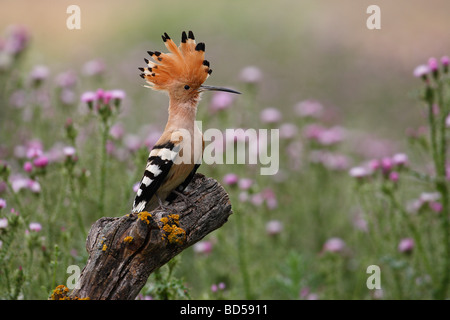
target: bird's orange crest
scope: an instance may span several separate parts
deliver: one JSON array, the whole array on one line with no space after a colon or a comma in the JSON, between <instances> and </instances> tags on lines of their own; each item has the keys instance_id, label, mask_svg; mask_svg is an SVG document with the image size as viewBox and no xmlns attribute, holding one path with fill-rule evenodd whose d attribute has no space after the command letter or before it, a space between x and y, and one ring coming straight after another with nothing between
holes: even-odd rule
<instances>
[{"instance_id":1,"label":"bird's orange crest","mask_svg":"<svg viewBox=\"0 0 450 320\"><path fill-rule=\"evenodd\" d=\"M165 32L162 38L169 52L167 53L162 53L158 51L147 51L154 61L145 60L148 67L138 69L142 71L141 77L146 80L149 85L148 87L157 90L167 90L175 83L185 84L195 88L199 87L208 77L212 71L209 67L209 62L204 59L205 48L205 44L201 42L196 45L194 34L190 30L187 35L183 30L180 46L177 47L173 40Z\"/></svg>"}]
</instances>

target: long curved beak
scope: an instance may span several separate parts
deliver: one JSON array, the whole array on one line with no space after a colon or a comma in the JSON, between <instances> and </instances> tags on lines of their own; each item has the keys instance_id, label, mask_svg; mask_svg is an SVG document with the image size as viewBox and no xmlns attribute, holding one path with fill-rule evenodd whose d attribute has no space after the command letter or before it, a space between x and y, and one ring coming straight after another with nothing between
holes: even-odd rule
<instances>
[{"instance_id":1,"label":"long curved beak","mask_svg":"<svg viewBox=\"0 0 450 320\"><path fill-rule=\"evenodd\" d=\"M200 87L200 91L220 91L232 93L237 94L241 94L240 92L227 88L214 86L202 85Z\"/></svg>"}]
</instances>

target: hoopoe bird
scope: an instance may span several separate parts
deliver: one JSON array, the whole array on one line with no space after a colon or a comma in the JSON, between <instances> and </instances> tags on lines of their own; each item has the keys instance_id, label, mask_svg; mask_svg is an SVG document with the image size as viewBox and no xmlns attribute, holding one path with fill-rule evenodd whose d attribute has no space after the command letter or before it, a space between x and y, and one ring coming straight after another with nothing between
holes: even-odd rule
<instances>
[{"instance_id":1,"label":"hoopoe bird","mask_svg":"<svg viewBox=\"0 0 450 320\"><path fill-rule=\"evenodd\" d=\"M203 137L198 127L195 123L197 108L202 92L209 90L222 91L239 94L237 91L221 87L202 85L211 73L210 63L204 59L205 49L205 44L201 42L196 44L194 34L190 30L187 35L183 30L179 48L165 32L162 38L169 53L147 51L154 61L145 60L147 67L138 69L142 72L141 77L146 80L148 88L167 92L169 97L168 120L162 135L150 151L145 170L134 200L132 212L137 213L144 211L150 211L162 206L165 200L172 201L178 195L183 197L182 192L189 183L200 165L204 147ZM186 152L191 155L188 159L182 158ZM184 139L187 132L191 139Z\"/></svg>"}]
</instances>

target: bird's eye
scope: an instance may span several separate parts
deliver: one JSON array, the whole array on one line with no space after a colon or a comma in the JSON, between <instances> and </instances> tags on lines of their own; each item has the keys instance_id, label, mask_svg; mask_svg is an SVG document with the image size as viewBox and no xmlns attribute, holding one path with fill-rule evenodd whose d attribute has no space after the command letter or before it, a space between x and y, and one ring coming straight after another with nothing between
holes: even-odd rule
<instances>
[{"instance_id":1,"label":"bird's eye","mask_svg":"<svg viewBox=\"0 0 450 320\"><path fill-rule=\"evenodd\" d=\"M185 90L189 90L190 88L190 86L189 85L185 85L184 88Z\"/></svg>"}]
</instances>

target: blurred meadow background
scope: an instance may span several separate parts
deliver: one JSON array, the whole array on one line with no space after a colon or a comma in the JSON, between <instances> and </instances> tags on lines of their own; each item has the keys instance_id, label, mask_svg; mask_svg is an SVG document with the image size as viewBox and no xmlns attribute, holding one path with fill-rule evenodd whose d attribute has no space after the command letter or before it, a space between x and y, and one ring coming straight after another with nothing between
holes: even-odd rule
<instances>
[{"instance_id":1,"label":"blurred meadow background","mask_svg":"<svg viewBox=\"0 0 450 320\"><path fill-rule=\"evenodd\" d=\"M198 42L206 42L206 56L214 71L205 84L231 87L244 93L238 97L204 93L197 116L204 128L267 128L280 130L280 171L274 176L260 176L258 165L202 165L198 171L219 180L230 195L234 213L223 227L215 231L150 277L138 299L449 299L450 255L448 220L445 103L448 107L446 56L450 54L449 1L322 1L118 1L49 1L0 0L0 299L47 299L56 286L67 282L69 265L84 266L87 259L85 242L90 226L102 216L120 216L128 213L149 152L167 122L168 96L145 88L137 67L143 67L148 50L166 51L160 36L166 31L178 45L182 31L192 30ZM381 7L381 30L368 30L366 8L373 3ZM68 30L66 8L73 3L81 8L81 30ZM381 267L381 289L369 289L366 284L370 264ZM101 100L100 108L89 109L85 101L90 95ZM434 56L439 64L439 78L432 76ZM433 144L433 129L443 139ZM429 68L422 73L415 68L424 64ZM247 143L237 139L226 144Z\"/></svg>"}]
</instances>

